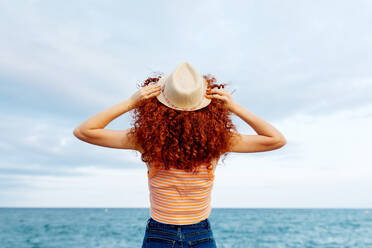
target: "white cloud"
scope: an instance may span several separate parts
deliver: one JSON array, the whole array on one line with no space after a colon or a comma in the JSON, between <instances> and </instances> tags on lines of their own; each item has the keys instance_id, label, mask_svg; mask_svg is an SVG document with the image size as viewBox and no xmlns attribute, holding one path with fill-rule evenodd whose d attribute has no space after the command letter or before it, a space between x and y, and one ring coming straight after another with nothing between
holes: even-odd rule
<instances>
[{"instance_id":1,"label":"white cloud","mask_svg":"<svg viewBox=\"0 0 372 248\"><path fill-rule=\"evenodd\" d=\"M3 132L3 136L0 144L3 148L0 152L3 159L0 163L0 174L2 169L18 171L23 175L25 171L34 169L42 173L44 169L49 174L56 168L56 173L60 173L60 169L68 172L72 168L91 166L122 168L133 168L140 167L141 163L138 160L140 156L138 152L132 150L114 149L106 148L86 143L76 138L73 134L73 130L78 124L73 124L68 120L61 120L45 117L41 118L37 118L14 115L0 115L5 122L0 122L0 128Z\"/></svg>"},{"instance_id":2,"label":"white cloud","mask_svg":"<svg viewBox=\"0 0 372 248\"><path fill-rule=\"evenodd\" d=\"M72 129L90 115L130 96L136 89L136 84L153 70L169 73L180 61L189 60L202 73L213 73L221 83L232 82L237 91L234 95L237 101L273 124L287 137L288 144L280 150L254 154L232 154L226 161L227 166L218 168L214 193L216 206L372 206L367 194L372 185L367 181L371 174L369 152L371 145L371 120L372 78L371 69L372 33L367 31L372 17L370 3L366 1L312 2L286 1L244 2L208 1L190 5L180 2L148 2L145 9L140 4L106 3L92 1L89 5L75 0L73 9L65 3L31 1L20 3L7 1L0 3L0 26L4 39L0 39L0 96L3 100L0 127L2 131L0 175L3 181L0 185L1 205L53 205L57 206L78 205L142 206L147 203L145 166L135 152L104 148L80 142L72 134ZM128 128L128 114L113 122L108 128ZM252 133L252 129L240 120L234 118L241 132ZM125 188L132 183L137 187Z\"/></svg>"}]
</instances>

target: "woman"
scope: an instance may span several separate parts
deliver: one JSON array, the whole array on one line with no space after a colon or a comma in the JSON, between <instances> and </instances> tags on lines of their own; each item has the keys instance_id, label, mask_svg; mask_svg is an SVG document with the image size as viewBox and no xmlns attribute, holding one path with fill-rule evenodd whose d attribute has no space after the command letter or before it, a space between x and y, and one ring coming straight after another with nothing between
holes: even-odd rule
<instances>
[{"instance_id":1,"label":"woman","mask_svg":"<svg viewBox=\"0 0 372 248\"><path fill-rule=\"evenodd\" d=\"M211 226L208 217L211 211L211 194L217 162L222 155L226 156L228 152L246 153L267 151L277 149L285 145L286 141L283 135L271 125L242 106L235 102L230 93L222 88L226 85L216 84L214 77L201 76L189 63L183 62L171 74L158 78L149 78L143 83L141 88L128 99L97 114L87 120L74 130L74 135L81 140L93 144L107 147L136 150L140 152L142 161L146 163L148 170L148 182L151 206L142 247L216 247ZM103 128L114 119L130 110L134 110L134 123L133 128L125 130L110 130ZM258 135L249 135L239 134L230 118L232 113L237 115L256 131Z\"/></svg>"}]
</instances>

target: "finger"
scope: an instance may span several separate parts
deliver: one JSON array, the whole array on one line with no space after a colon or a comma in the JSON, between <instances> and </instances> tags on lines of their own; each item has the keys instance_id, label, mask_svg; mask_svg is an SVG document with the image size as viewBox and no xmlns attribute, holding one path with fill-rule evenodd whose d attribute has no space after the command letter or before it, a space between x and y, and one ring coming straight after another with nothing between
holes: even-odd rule
<instances>
[{"instance_id":1,"label":"finger","mask_svg":"<svg viewBox=\"0 0 372 248\"><path fill-rule=\"evenodd\" d=\"M160 94L160 91L156 91L158 92L154 92L147 95L146 98L151 98Z\"/></svg>"},{"instance_id":2,"label":"finger","mask_svg":"<svg viewBox=\"0 0 372 248\"><path fill-rule=\"evenodd\" d=\"M162 86L159 84L153 84L151 85L150 85L146 88L159 88Z\"/></svg>"},{"instance_id":3,"label":"finger","mask_svg":"<svg viewBox=\"0 0 372 248\"><path fill-rule=\"evenodd\" d=\"M151 88L146 89L145 93L147 94L159 91L162 89L159 87L153 87Z\"/></svg>"},{"instance_id":4,"label":"finger","mask_svg":"<svg viewBox=\"0 0 372 248\"><path fill-rule=\"evenodd\" d=\"M160 89L157 89L153 90L149 92L148 91L148 95L153 94L157 94L161 93L161 90Z\"/></svg>"},{"instance_id":5,"label":"finger","mask_svg":"<svg viewBox=\"0 0 372 248\"><path fill-rule=\"evenodd\" d=\"M160 87L159 89L157 88L154 89L150 90L145 94L147 94L160 93L161 91Z\"/></svg>"},{"instance_id":6,"label":"finger","mask_svg":"<svg viewBox=\"0 0 372 248\"><path fill-rule=\"evenodd\" d=\"M222 95L226 94L227 92L225 90L219 89L211 89L206 91L209 93L216 93Z\"/></svg>"},{"instance_id":7,"label":"finger","mask_svg":"<svg viewBox=\"0 0 372 248\"><path fill-rule=\"evenodd\" d=\"M155 84L149 85L148 87L154 88L161 87L161 85L157 83Z\"/></svg>"},{"instance_id":8,"label":"finger","mask_svg":"<svg viewBox=\"0 0 372 248\"><path fill-rule=\"evenodd\" d=\"M224 96L223 96L216 94L212 94L205 96L208 98L212 98L219 99L225 101L228 99Z\"/></svg>"},{"instance_id":9,"label":"finger","mask_svg":"<svg viewBox=\"0 0 372 248\"><path fill-rule=\"evenodd\" d=\"M148 85L142 88L142 91L147 92L152 90L155 89L161 88L160 85L154 84L152 85Z\"/></svg>"}]
</instances>

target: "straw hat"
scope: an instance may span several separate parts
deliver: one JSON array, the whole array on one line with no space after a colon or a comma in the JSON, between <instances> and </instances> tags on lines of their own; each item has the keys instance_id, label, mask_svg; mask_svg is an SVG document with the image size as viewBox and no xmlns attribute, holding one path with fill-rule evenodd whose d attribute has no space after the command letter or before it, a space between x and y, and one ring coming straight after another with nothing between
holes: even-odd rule
<instances>
[{"instance_id":1,"label":"straw hat","mask_svg":"<svg viewBox=\"0 0 372 248\"><path fill-rule=\"evenodd\" d=\"M168 107L178 110L185 111L192 111L200 109L206 107L212 100L205 97L205 93L208 85L206 80L187 62L182 62L184 63L179 64L175 70L171 74L162 76L157 83L161 85L161 92L156 98L162 103Z\"/></svg>"}]
</instances>

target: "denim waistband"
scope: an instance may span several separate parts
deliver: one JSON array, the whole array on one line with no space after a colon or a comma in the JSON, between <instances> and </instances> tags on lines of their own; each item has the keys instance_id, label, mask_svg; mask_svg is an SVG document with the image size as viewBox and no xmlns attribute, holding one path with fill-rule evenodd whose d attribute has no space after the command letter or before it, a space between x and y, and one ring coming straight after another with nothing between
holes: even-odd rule
<instances>
[{"instance_id":1,"label":"denim waistband","mask_svg":"<svg viewBox=\"0 0 372 248\"><path fill-rule=\"evenodd\" d=\"M157 221L150 217L147 222L147 225L151 227L161 227L171 229L178 229L179 227L186 228L205 227L209 227L210 225L208 218L205 219L197 223L191 224L181 225L162 223Z\"/></svg>"}]
</instances>

